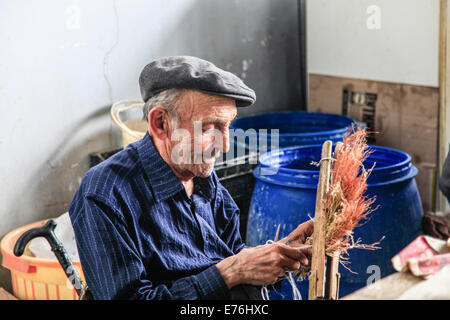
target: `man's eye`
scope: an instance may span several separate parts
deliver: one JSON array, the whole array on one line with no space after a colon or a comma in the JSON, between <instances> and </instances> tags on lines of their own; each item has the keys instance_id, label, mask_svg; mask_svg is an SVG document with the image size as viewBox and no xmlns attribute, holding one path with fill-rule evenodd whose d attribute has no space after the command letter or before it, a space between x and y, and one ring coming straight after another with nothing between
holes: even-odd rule
<instances>
[{"instance_id":1,"label":"man's eye","mask_svg":"<svg viewBox=\"0 0 450 320\"><path fill-rule=\"evenodd\" d=\"M214 125L210 124L212 125L209 125L203 126L203 132L213 129L214 129Z\"/></svg>"}]
</instances>

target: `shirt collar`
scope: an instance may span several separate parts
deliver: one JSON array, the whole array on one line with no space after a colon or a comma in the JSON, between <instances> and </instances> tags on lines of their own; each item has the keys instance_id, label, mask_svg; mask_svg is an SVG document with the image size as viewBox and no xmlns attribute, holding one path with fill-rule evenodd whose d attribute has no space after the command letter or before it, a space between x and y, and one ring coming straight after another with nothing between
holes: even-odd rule
<instances>
[{"instance_id":1,"label":"shirt collar","mask_svg":"<svg viewBox=\"0 0 450 320\"><path fill-rule=\"evenodd\" d=\"M137 142L137 148L138 154L147 176L150 181L153 191L156 202L163 201L184 189L184 187L179 178L174 174L172 170L160 155L153 143L151 138L147 132L143 138Z\"/></svg>"},{"instance_id":2,"label":"shirt collar","mask_svg":"<svg viewBox=\"0 0 450 320\"><path fill-rule=\"evenodd\" d=\"M181 191L185 191L184 187L180 180L161 156L155 146L151 138L147 132L143 138L136 144L138 154L147 176L150 181L154 197L157 202L165 200ZM194 185L195 191L197 194L197 191L208 200L212 200L214 195L213 189L214 185L211 177L214 173L207 178L194 177Z\"/></svg>"},{"instance_id":3,"label":"shirt collar","mask_svg":"<svg viewBox=\"0 0 450 320\"><path fill-rule=\"evenodd\" d=\"M198 177L194 177L194 193L197 193L201 195L206 199L210 201L213 200L214 196L214 191L216 187L213 181L212 177L214 173L214 171L209 177L205 178Z\"/></svg>"}]
</instances>

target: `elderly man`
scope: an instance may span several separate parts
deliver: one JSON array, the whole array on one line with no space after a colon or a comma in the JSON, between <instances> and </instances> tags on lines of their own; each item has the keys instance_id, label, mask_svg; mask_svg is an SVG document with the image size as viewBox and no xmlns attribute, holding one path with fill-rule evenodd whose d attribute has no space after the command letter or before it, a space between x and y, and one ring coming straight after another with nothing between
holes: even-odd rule
<instances>
[{"instance_id":1,"label":"elderly man","mask_svg":"<svg viewBox=\"0 0 450 320\"><path fill-rule=\"evenodd\" d=\"M313 231L312 222L302 224L288 236L274 243L250 248L245 245L239 233L239 210L228 192L220 183L213 169L215 156L229 149L228 128L237 113L237 107L250 106L255 100L255 94L236 76L218 68L211 63L194 57L179 56L163 58L152 62L143 69L140 78L141 94L145 102L144 113L148 121L148 132L144 137L90 170L86 173L69 209L85 278L95 299L258 299L257 286L271 284L288 270L297 270L301 264L307 264L310 251L297 249Z\"/></svg>"}]
</instances>

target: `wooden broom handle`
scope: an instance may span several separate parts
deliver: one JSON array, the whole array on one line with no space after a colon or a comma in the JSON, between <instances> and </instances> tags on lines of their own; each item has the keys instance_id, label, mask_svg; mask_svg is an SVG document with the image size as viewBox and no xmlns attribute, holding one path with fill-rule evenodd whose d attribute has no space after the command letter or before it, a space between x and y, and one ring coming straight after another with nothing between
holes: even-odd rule
<instances>
[{"instance_id":1,"label":"wooden broom handle","mask_svg":"<svg viewBox=\"0 0 450 320\"><path fill-rule=\"evenodd\" d=\"M314 229L312 250L311 273L309 279L309 299L312 300L321 299L325 298L324 286L325 280L325 238L326 216L325 207L329 186L329 182L331 166L331 162L332 142L328 140L323 143L320 165L319 179L316 198L314 222Z\"/></svg>"},{"instance_id":2,"label":"wooden broom handle","mask_svg":"<svg viewBox=\"0 0 450 320\"><path fill-rule=\"evenodd\" d=\"M325 298L331 300L337 300L339 297L339 287L340 275L338 271L339 263L340 251L335 251L332 256L327 256L326 278L325 283L326 288L325 289ZM336 145L335 150L333 155L334 159L336 159L343 146L343 142L338 142Z\"/></svg>"}]
</instances>

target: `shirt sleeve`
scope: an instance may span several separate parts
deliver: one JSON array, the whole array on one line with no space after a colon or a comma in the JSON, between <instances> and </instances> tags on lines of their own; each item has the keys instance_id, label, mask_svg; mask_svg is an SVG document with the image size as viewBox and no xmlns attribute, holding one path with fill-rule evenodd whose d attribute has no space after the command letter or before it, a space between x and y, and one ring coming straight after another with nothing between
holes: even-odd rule
<instances>
[{"instance_id":1,"label":"shirt sleeve","mask_svg":"<svg viewBox=\"0 0 450 320\"><path fill-rule=\"evenodd\" d=\"M216 266L214 265L197 274L181 278L163 285L155 285L149 280L145 266L125 224L119 217L116 210L102 201L89 196L76 196L69 209L83 271L86 281L95 299L103 300L118 299L141 299L145 300L176 299L190 300L201 299L230 299L230 292Z\"/></svg>"}]
</instances>

